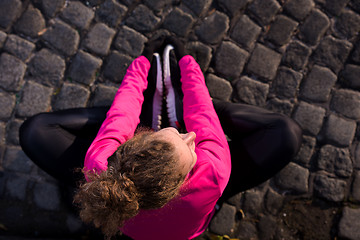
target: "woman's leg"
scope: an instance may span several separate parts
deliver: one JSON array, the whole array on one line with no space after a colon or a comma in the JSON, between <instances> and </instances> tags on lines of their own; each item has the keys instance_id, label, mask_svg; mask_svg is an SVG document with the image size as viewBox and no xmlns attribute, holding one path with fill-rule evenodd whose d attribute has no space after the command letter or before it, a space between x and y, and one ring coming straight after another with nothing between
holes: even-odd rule
<instances>
[{"instance_id":1,"label":"woman's leg","mask_svg":"<svg viewBox=\"0 0 360 240\"><path fill-rule=\"evenodd\" d=\"M225 198L240 192L251 188L265 181L273 176L291 161L300 148L302 140L302 131L298 124L285 115L274 113L258 107L244 104L224 102L215 99L213 103L225 133L231 140L229 143L232 161L232 171L229 183L224 193Z\"/></svg>"}]
</instances>

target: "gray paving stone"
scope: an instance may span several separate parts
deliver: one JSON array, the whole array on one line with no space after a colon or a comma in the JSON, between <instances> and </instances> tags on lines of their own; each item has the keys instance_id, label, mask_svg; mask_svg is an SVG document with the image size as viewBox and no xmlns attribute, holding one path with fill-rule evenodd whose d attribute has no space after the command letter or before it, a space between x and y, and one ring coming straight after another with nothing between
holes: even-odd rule
<instances>
[{"instance_id":1,"label":"gray paving stone","mask_svg":"<svg viewBox=\"0 0 360 240\"><path fill-rule=\"evenodd\" d=\"M7 36L7 34L5 32L1 31L0 32L0 50L2 48L6 40Z\"/></svg>"},{"instance_id":2,"label":"gray paving stone","mask_svg":"<svg viewBox=\"0 0 360 240\"><path fill-rule=\"evenodd\" d=\"M69 214L66 219L66 225L70 232L75 234L80 231L83 225L82 220L81 221L80 217L70 214Z\"/></svg>"},{"instance_id":3,"label":"gray paving stone","mask_svg":"<svg viewBox=\"0 0 360 240\"><path fill-rule=\"evenodd\" d=\"M257 229L254 222L250 221L245 219L241 221L240 220L238 227L237 233L234 236L240 239L258 239L257 234Z\"/></svg>"},{"instance_id":4,"label":"gray paving stone","mask_svg":"<svg viewBox=\"0 0 360 240\"><path fill-rule=\"evenodd\" d=\"M350 0L326 0L324 6L327 11L334 15L339 15L342 9L346 6L349 1Z\"/></svg>"},{"instance_id":5,"label":"gray paving stone","mask_svg":"<svg viewBox=\"0 0 360 240\"><path fill-rule=\"evenodd\" d=\"M276 215L280 210L283 206L284 197L273 190L271 189L269 189L266 194L265 197L264 201L265 203L264 205L266 210L270 213L274 215Z\"/></svg>"},{"instance_id":6,"label":"gray paving stone","mask_svg":"<svg viewBox=\"0 0 360 240\"><path fill-rule=\"evenodd\" d=\"M220 6L230 12L232 16L233 16L240 12L240 10L244 9L250 0L223 0L218 2Z\"/></svg>"},{"instance_id":7,"label":"gray paving stone","mask_svg":"<svg viewBox=\"0 0 360 240\"><path fill-rule=\"evenodd\" d=\"M179 8L175 8L167 15L165 19L163 24L164 28L165 28L179 36L184 37L187 35L191 28L194 23L194 20L191 15L184 12L180 9Z\"/></svg>"},{"instance_id":8,"label":"gray paving stone","mask_svg":"<svg viewBox=\"0 0 360 240\"><path fill-rule=\"evenodd\" d=\"M360 202L360 172L358 171L356 172L355 172L354 176L354 180L352 184L352 188L351 195L354 200L358 202Z\"/></svg>"},{"instance_id":9,"label":"gray paving stone","mask_svg":"<svg viewBox=\"0 0 360 240\"><path fill-rule=\"evenodd\" d=\"M210 47L202 43L197 41L198 42L190 42L185 45L186 48L189 54L193 56L197 63L199 64L202 71L205 72L209 67L212 56L212 51Z\"/></svg>"},{"instance_id":10,"label":"gray paving stone","mask_svg":"<svg viewBox=\"0 0 360 240\"><path fill-rule=\"evenodd\" d=\"M22 2L19 0L3 0L1 1L0 2L0 27L4 28L5 29L9 28L15 19L20 15L22 8Z\"/></svg>"},{"instance_id":11,"label":"gray paving stone","mask_svg":"<svg viewBox=\"0 0 360 240\"><path fill-rule=\"evenodd\" d=\"M70 83L64 83L57 97L56 96L56 101L54 107L55 110L68 109L70 108L85 107L89 98L90 92L89 90L79 85Z\"/></svg>"},{"instance_id":12,"label":"gray paving stone","mask_svg":"<svg viewBox=\"0 0 360 240\"><path fill-rule=\"evenodd\" d=\"M30 75L37 79L41 83L48 86L54 86L59 85L60 81L64 78L65 65L65 61L59 56L53 53L49 49L43 48L33 57L29 63L29 71Z\"/></svg>"},{"instance_id":13,"label":"gray paving stone","mask_svg":"<svg viewBox=\"0 0 360 240\"><path fill-rule=\"evenodd\" d=\"M5 193L5 184L6 178L3 170L1 170L0 173L0 196L3 200ZM0 149L4 147L5 146L0 144ZM2 159L2 156L0 152L0 156Z\"/></svg>"},{"instance_id":14,"label":"gray paving stone","mask_svg":"<svg viewBox=\"0 0 360 240\"><path fill-rule=\"evenodd\" d=\"M248 8L255 16L259 22L263 25L265 25L269 24L281 7L279 3L277 1L273 0L264 1L260 0L254 0L250 5Z\"/></svg>"},{"instance_id":15,"label":"gray paving stone","mask_svg":"<svg viewBox=\"0 0 360 240\"><path fill-rule=\"evenodd\" d=\"M338 148L331 145L323 145L325 146L321 147L317 162L317 166L319 169L327 171L329 173L335 174L340 177L347 177L347 178L351 176L353 169L352 161L350 157L350 153L348 149L346 148Z\"/></svg>"},{"instance_id":16,"label":"gray paving stone","mask_svg":"<svg viewBox=\"0 0 360 240\"><path fill-rule=\"evenodd\" d=\"M183 0L182 2L190 8L193 12L199 16L201 16L205 14L209 9L210 5L211 7L212 0L200 0L196 1L188 0Z\"/></svg>"},{"instance_id":17,"label":"gray paving stone","mask_svg":"<svg viewBox=\"0 0 360 240\"><path fill-rule=\"evenodd\" d=\"M298 165L294 163L289 163L287 166L276 175L275 180L276 184L281 188L292 192L298 194L302 194L307 193L309 189L308 188L309 170Z\"/></svg>"},{"instance_id":18,"label":"gray paving stone","mask_svg":"<svg viewBox=\"0 0 360 240\"><path fill-rule=\"evenodd\" d=\"M19 91L23 82L23 78L25 74L26 69L26 65L21 61L17 58L13 56L6 53L2 53L0 57L0 86L4 89L10 91Z\"/></svg>"},{"instance_id":19,"label":"gray paving stone","mask_svg":"<svg viewBox=\"0 0 360 240\"><path fill-rule=\"evenodd\" d=\"M356 11L360 13L360 2L357 0L352 0L349 2L349 6L350 6Z\"/></svg>"},{"instance_id":20,"label":"gray paving stone","mask_svg":"<svg viewBox=\"0 0 360 240\"><path fill-rule=\"evenodd\" d=\"M34 165L31 161L25 154L19 146L7 146L6 149L4 157L4 168L11 171L25 173L30 173Z\"/></svg>"},{"instance_id":21,"label":"gray paving stone","mask_svg":"<svg viewBox=\"0 0 360 240\"><path fill-rule=\"evenodd\" d=\"M354 209L350 207L344 207L342 214L342 216L339 223L339 237L345 238L346 239L353 240L360 239L360 230L359 232L360 227L360 223L358 220L360 216L360 209Z\"/></svg>"},{"instance_id":22,"label":"gray paving stone","mask_svg":"<svg viewBox=\"0 0 360 240\"><path fill-rule=\"evenodd\" d=\"M261 212L262 211L263 199L263 195L261 192L252 190L248 190L245 194L245 197L243 205L243 210L245 214L245 216L254 216Z\"/></svg>"},{"instance_id":23,"label":"gray paving stone","mask_svg":"<svg viewBox=\"0 0 360 240\"><path fill-rule=\"evenodd\" d=\"M272 84L272 90L278 97L283 98L294 98L301 81L302 77L302 74L291 69L286 67L280 67L278 71L277 75Z\"/></svg>"},{"instance_id":24,"label":"gray paving stone","mask_svg":"<svg viewBox=\"0 0 360 240\"><path fill-rule=\"evenodd\" d=\"M335 25L334 23L336 30L341 34L339 35L338 33L338 36L343 36L348 39L353 37L357 35L359 33L360 29L360 16L354 12L350 10L344 10L339 17L335 19Z\"/></svg>"},{"instance_id":25,"label":"gray paving stone","mask_svg":"<svg viewBox=\"0 0 360 240\"><path fill-rule=\"evenodd\" d=\"M311 53L311 49L301 42L296 40L290 43L287 48L283 59L283 63L296 70L302 70L307 63L308 63L308 59Z\"/></svg>"},{"instance_id":26,"label":"gray paving stone","mask_svg":"<svg viewBox=\"0 0 360 240\"><path fill-rule=\"evenodd\" d=\"M6 129L5 131L6 126L5 122L0 122L0 144L1 146L4 142L5 137L5 133ZM1 157L2 157L1 153L0 152L0 157ZM1 160L2 158L0 158Z\"/></svg>"},{"instance_id":27,"label":"gray paving stone","mask_svg":"<svg viewBox=\"0 0 360 240\"><path fill-rule=\"evenodd\" d=\"M327 177L329 176L321 175L316 175L314 181L314 194L329 201L338 202L340 202L344 200L345 194L346 182L343 180Z\"/></svg>"},{"instance_id":28,"label":"gray paving stone","mask_svg":"<svg viewBox=\"0 0 360 240\"><path fill-rule=\"evenodd\" d=\"M101 3L105 1L106 0L89 0L84 3L88 6L96 7L96 6L101 4ZM132 0L123 0L119 2L126 2L130 3L134 1Z\"/></svg>"},{"instance_id":29,"label":"gray paving stone","mask_svg":"<svg viewBox=\"0 0 360 240\"><path fill-rule=\"evenodd\" d=\"M294 163L295 162L302 165L309 166L311 158L314 153L315 148L316 144L316 139L312 137L307 136L303 136L302 143L302 145L297 155L294 159Z\"/></svg>"},{"instance_id":30,"label":"gray paving stone","mask_svg":"<svg viewBox=\"0 0 360 240\"><path fill-rule=\"evenodd\" d=\"M331 72L331 70L327 68L315 65L314 66L309 74L302 83L300 93L301 98L311 101L318 102L327 102L330 96L331 90L337 80L337 76Z\"/></svg>"},{"instance_id":31,"label":"gray paving stone","mask_svg":"<svg viewBox=\"0 0 360 240\"><path fill-rule=\"evenodd\" d=\"M359 169L360 169L360 144L359 142L356 146L356 147L353 160L354 160L354 168Z\"/></svg>"},{"instance_id":32,"label":"gray paving stone","mask_svg":"<svg viewBox=\"0 0 360 240\"><path fill-rule=\"evenodd\" d=\"M5 120L11 117L12 112L14 107L15 107L15 101L16 99L14 95L9 94L5 92L0 92L0 106L2 106L2 108L0 112L0 119Z\"/></svg>"},{"instance_id":33,"label":"gray paving stone","mask_svg":"<svg viewBox=\"0 0 360 240\"><path fill-rule=\"evenodd\" d=\"M54 211L59 210L60 204L60 194L58 186L54 184L46 183L42 182L44 183L37 183L34 188L33 192L33 196L35 204L41 209L50 210Z\"/></svg>"},{"instance_id":34,"label":"gray paving stone","mask_svg":"<svg viewBox=\"0 0 360 240\"><path fill-rule=\"evenodd\" d=\"M269 40L273 43L279 46L283 45L289 42L291 37L294 33L296 28L297 28L298 24L297 22L283 15L279 15L277 16L276 16L275 20L271 25L266 37Z\"/></svg>"},{"instance_id":35,"label":"gray paving stone","mask_svg":"<svg viewBox=\"0 0 360 240\"><path fill-rule=\"evenodd\" d=\"M57 1L51 0L41 0L41 8L45 15L51 18L55 16L65 5L66 0L55 0Z\"/></svg>"},{"instance_id":36,"label":"gray paving stone","mask_svg":"<svg viewBox=\"0 0 360 240\"><path fill-rule=\"evenodd\" d=\"M27 200L26 199L26 192L28 184L28 180L26 177L18 175L11 174L7 179L6 182L6 194L12 198L15 199L23 201Z\"/></svg>"},{"instance_id":37,"label":"gray paving stone","mask_svg":"<svg viewBox=\"0 0 360 240\"><path fill-rule=\"evenodd\" d=\"M62 53L68 56L71 56L75 54L79 45L80 37L78 32L65 23L59 20L56 20L54 24L48 28L48 30L42 35L42 39L50 43L51 46L58 50Z\"/></svg>"},{"instance_id":38,"label":"gray paving stone","mask_svg":"<svg viewBox=\"0 0 360 240\"><path fill-rule=\"evenodd\" d=\"M213 74L208 74L206 77L206 85L212 98L219 99L226 101L229 101L232 91L232 87L229 81L228 81Z\"/></svg>"},{"instance_id":39,"label":"gray paving stone","mask_svg":"<svg viewBox=\"0 0 360 240\"><path fill-rule=\"evenodd\" d=\"M107 59L107 62L105 66L104 72L104 76L117 83L123 82L122 81L126 73L126 71L129 66L132 62L134 60L130 57L122 54L116 51L112 51L110 55Z\"/></svg>"},{"instance_id":40,"label":"gray paving stone","mask_svg":"<svg viewBox=\"0 0 360 240\"><path fill-rule=\"evenodd\" d=\"M300 27L300 37L306 42L312 45L315 45L320 39L324 34L330 25L330 22L327 16L322 12L320 10L314 9L311 13L305 20L305 21Z\"/></svg>"},{"instance_id":41,"label":"gray paving stone","mask_svg":"<svg viewBox=\"0 0 360 240\"><path fill-rule=\"evenodd\" d=\"M6 141L7 144L15 145L19 145L19 129L23 122L23 120L15 119L14 119L8 123L8 125Z\"/></svg>"},{"instance_id":42,"label":"gray paving stone","mask_svg":"<svg viewBox=\"0 0 360 240\"><path fill-rule=\"evenodd\" d=\"M248 52L240 48L233 43L229 41L224 41L222 43L217 51L216 55L215 60L216 71L221 74L225 76L230 80L234 80L234 78L239 77L242 71L249 54Z\"/></svg>"},{"instance_id":43,"label":"gray paving stone","mask_svg":"<svg viewBox=\"0 0 360 240\"><path fill-rule=\"evenodd\" d=\"M102 23L96 23L98 24L94 25L87 35L85 39L85 44L86 48L99 55L104 56L108 54L110 47L111 43L116 32L112 29Z\"/></svg>"},{"instance_id":44,"label":"gray paving stone","mask_svg":"<svg viewBox=\"0 0 360 240\"><path fill-rule=\"evenodd\" d=\"M9 34L4 46L4 50L17 57L23 61L25 61L28 59L35 48L35 44L31 42L17 36L17 35Z\"/></svg>"},{"instance_id":45,"label":"gray paving stone","mask_svg":"<svg viewBox=\"0 0 360 240\"><path fill-rule=\"evenodd\" d=\"M30 4L28 8L22 15L15 25L16 32L17 31L30 37L34 38L39 36L39 32L40 32L45 29L46 25L45 24L45 20L40 11L36 8L35 8Z\"/></svg>"},{"instance_id":46,"label":"gray paving stone","mask_svg":"<svg viewBox=\"0 0 360 240\"><path fill-rule=\"evenodd\" d=\"M341 118L333 114L331 114L328 118L325 124L325 137L327 142L346 147L350 145L355 135L356 127L356 122L352 120L347 120L343 118Z\"/></svg>"},{"instance_id":47,"label":"gray paving stone","mask_svg":"<svg viewBox=\"0 0 360 240\"><path fill-rule=\"evenodd\" d=\"M238 94L239 99L244 102L252 105L263 106L265 105L267 96L269 91L269 85L260 82L252 79L245 76L243 76L236 84L235 88Z\"/></svg>"},{"instance_id":48,"label":"gray paving stone","mask_svg":"<svg viewBox=\"0 0 360 240\"><path fill-rule=\"evenodd\" d=\"M95 57L90 54L80 50L76 55L72 61L69 72L69 77L73 80L86 85L92 85L96 79L96 75L100 68L102 64L102 60L99 58Z\"/></svg>"},{"instance_id":49,"label":"gray paving stone","mask_svg":"<svg viewBox=\"0 0 360 240\"><path fill-rule=\"evenodd\" d=\"M218 11L216 11L209 16L205 18L198 28L195 29L196 34L203 42L211 44L215 44L221 41L228 30L229 28L229 18L224 14Z\"/></svg>"},{"instance_id":50,"label":"gray paving stone","mask_svg":"<svg viewBox=\"0 0 360 240\"><path fill-rule=\"evenodd\" d=\"M284 7L284 10L296 19L300 21L301 20L302 20L308 15L315 5L313 1L311 0L291 0L287 2Z\"/></svg>"},{"instance_id":51,"label":"gray paving stone","mask_svg":"<svg viewBox=\"0 0 360 240\"><path fill-rule=\"evenodd\" d=\"M344 69L341 74L341 78L340 76L341 81L344 85L357 90L360 90L360 78L357 76L360 76L360 65L346 64Z\"/></svg>"},{"instance_id":52,"label":"gray paving stone","mask_svg":"<svg viewBox=\"0 0 360 240\"><path fill-rule=\"evenodd\" d=\"M323 121L325 114L325 109L305 102L301 101L295 111L293 118L297 121L304 131L306 134L306 132L311 134L312 135L317 135L319 132L322 126Z\"/></svg>"},{"instance_id":53,"label":"gray paving stone","mask_svg":"<svg viewBox=\"0 0 360 240\"><path fill-rule=\"evenodd\" d=\"M354 62L359 63L360 63L360 39L357 43L351 56L351 58Z\"/></svg>"},{"instance_id":54,"label":"gray paving stone","mask_svg":"<svg viewBox=\"0 0 360 240\"><path fill-rule=\"evenodd\" d=\"M120 23L128 10L126 6L119 4L117 1L113 0L106 0L106 1L102 3L98 9L96 11L96 15L97 19L106 23L111 27L117 27Z\"/></svg>"},{"instance_id":55,"label":"gray paving stone","mask_svg":"<svg viewBox=\"0 0 360 240\"><path fill-rule=\"evenodd\" d=\"M102 85L104 84L102 84L97 85L97 86L93 100L93 105L94 107L103 106L111 106L118 88Z\"/></svg>"},{"instance_id":56,"label":"gray paving stone","mask_svg":"<svg viewBox=\"0 0 360 240\"><path fill-rule=\"evenodd\" d=\"M261 27L260 27L251 20L248 16L244 14L241 17L235 24L231 32L231 38L235 40L237 43L241 44L244 48L248 49L248 50L252 48L256 40L261 32Z\"/></svg>"},{"instance_id":57,"label":"gray paving stone","mask_svg":"<svg viewBox=\"0 0 360 240\"><path fill-rule=\"evenodd\" d=\"M255 48L251 56L247 66L247 70L251 73L256 75L267 80L271 80L275 77L277 69L280 63L282 55L278 53L273 50L268 48L261 44L256 44Z\"/></svg>"},{"instance_id":58,"label":"gray paving stone","mask_svg":"<svg viewBox=\"0 0 360 240\"><path fill-rule=\"evenodd\" d=\"M154 14L149 8L142 4L140 4L133 10L131 14L126 20L126 25L142 33L150 32L154 30L159 24L161 20L161 19L154 15Z\"/></svg>"},{"instance_id":59,"label":"gray paving stone","mask_svg":"<svg viewBox=\"0 0 360 240\"><path fill-rule=\"evenodd\" d=\"M284 114L288 116L290 116L294 106L293 105L289 100L284 99L272 98L267 102L266 107L268 109L271 111Z\"/></svg>"},{"instance_id":60,"label":"gray paving stone","mask_svg":"<svg viewBox=\"0 0 360 240\"><path fill-rule=\"evenodd\" d=\"M211 232L213 232L217 234L222 235L228 234L232 232L235 226L235 220L236 208L233 206L226 203L224 203L221 208L219 212L215 215L211 222L209 227L210 227Z\"/></svg>"},{"instance_id":61,"label":"gray paving stone","mask_svg":"<svg viewBox=\"0 0 360 240\"><path fill-rule=\"evenodd\" d=\"M87 29L89 26L91 22L94 17L94 11L86 6L80 2L70 1L62 12L61 14L61 18L65 21L75 26L80 29Z\"/></svg>"},{"instance_id":62,"label":"gray paving stone","mask_svg":"<svg viewBox=\"0 0 360 240\"><path fill-rule=\"evenodd\" d=\"M337 74L339 72L347 58L352 48L352 44L346 40L342 40L336 39L330 36L326 36L321 42L315 51L314 55L314 59L317 64L329 67L331 70Z\"/></svg>"},{"instance_id":63,"label":"gray paving stone","mask_svg":"<svg viewBox=\"0 0 360 240\"><path fill-rule=\"evenodd\" d=\"M144 4L150 8L158 15L162 15L163 11L168 8L168 7L172 5L172 0L144 0Z\"/></svg>"},{"instance_id":64,"label":"gray paving stone","mask_svg":"<svg viewBox=\"0 0 360 240\"><path fill-rule=\"evenodd\" d=\"M17 116L24 117L29 117L41 112L45 112L49 109L50 105L51 98L53 90L52 88L46 87L31 80L28 80L25 85L22 94L21 99L16 112Z\"/></svg>"},{"instance_id":65,"label":"gray paving stone","mask_svg":"<svg viewBox=\"0 0 360 240\"><path fill-rule=\"evenodd\" d=\"M274 239L276 232L277 226L277 222L276 218L270 215L263 215L265 216L261 216L260 220L257 225L259 230L259 239Z\"/></svg>"},{"instance_id":66,"label":"gray paving stone","mask_svg":"<svg viewBox=\"0 0 360 240\"><path fill-rule=\"evenodd\" d=\"M114 41L114 46L119 50L133 57L135 57L139 56L142 52L144 48L144 45L147 40L147 38L141 34L130 28L124 25L120 28L117 36L115 40Z\"/></svg>"},{"instance_id":67,"label":"gray paving stone","mask_svg":"<svg viewBox=\"0 0 360 240\"><path fill-rule=\"evenodd\" d=\"M330 106L332 110L334 110L339 113L344 115L345 116L353 119L358 120L360 119L360 93L356 91L349 90L343 89L338 89L340 90L335 90L331 100Z\"/></svg>"}]
</instances>

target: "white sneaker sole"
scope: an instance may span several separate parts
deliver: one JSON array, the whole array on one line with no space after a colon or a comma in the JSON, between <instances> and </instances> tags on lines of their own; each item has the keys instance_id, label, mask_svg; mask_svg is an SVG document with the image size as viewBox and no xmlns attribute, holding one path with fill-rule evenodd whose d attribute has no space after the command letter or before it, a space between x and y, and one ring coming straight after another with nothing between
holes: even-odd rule
<instances>
[{"instance_id":1,"label":"white sneaker sole","mask_svg":"<svg viewBox=\"0 0 360 240\"><path fill-rule=\"evenodd\" d=\"M162 68L161 63L160 56L158 53L154 53L154 56L156 60L157 66L156 86L156 88L153 99L153 105L152 124L152 129L156 131L159 131L161 127L161 117L162 101L163 91L162 72Z\"/></svg>"}]
</instances>

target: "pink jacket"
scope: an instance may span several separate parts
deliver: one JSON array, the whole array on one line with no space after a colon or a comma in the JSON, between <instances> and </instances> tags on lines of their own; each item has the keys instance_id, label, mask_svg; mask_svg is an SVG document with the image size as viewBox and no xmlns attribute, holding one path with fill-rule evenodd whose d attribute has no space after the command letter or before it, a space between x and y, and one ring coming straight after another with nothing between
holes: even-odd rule
<instances>
[{"instance_id":1,"label":"pink jacket","mask_svg":"<svg viewBox=\"0 0 360 240\"><path fill-rule=\"evenodd\" d=\"M191 239L201 234L207 227L215 211L214 207L225 188L230 177L231 165L229 147L205 84L204 77L199 66L190 55L183 57L179 62L181 73L182 88L184 95L183 103L185 124L188 132L192 131L196 133L195 147L198 161L187 177L186 183L182 186L179 196L172 200L161 209L151 210L141 210L139 214L126 222L121 231L125 234L135 239L180 240ZM97 136L87 152L85 160L85 169L103 171L107 169L107 159L120 145L133 136L135 130L138 124L143 100L143 92L147 86L147 77L150 66L149 60L140 55L129 67L106 118L101 127Z\"/></svg>"}]
</instances>

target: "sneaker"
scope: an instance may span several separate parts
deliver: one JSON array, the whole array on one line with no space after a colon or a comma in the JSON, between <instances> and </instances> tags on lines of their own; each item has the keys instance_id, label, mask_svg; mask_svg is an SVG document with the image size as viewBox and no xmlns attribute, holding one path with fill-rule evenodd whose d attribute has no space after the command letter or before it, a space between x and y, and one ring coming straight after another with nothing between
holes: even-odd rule
<instances>
[{"instance_id":1,"label":"sneaker","mask_svg":"<svg viewBox=\"0 0 360 240\"><path fill-rule=\"evenodd\" d=\"M183 93L181 87L181 83L180 79L181 77L180 70L175 54L173 45L167 45L164 50L163 55L163 65L164 83L166 91L166 102L167 110L169 121L169 126L177 128L181 133L186 131L184 122L183 117Z\"/></svg>"}]
</instances>

